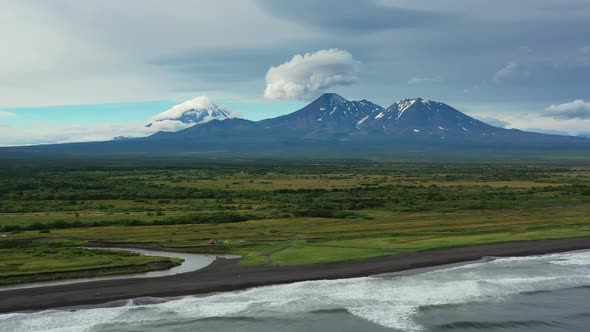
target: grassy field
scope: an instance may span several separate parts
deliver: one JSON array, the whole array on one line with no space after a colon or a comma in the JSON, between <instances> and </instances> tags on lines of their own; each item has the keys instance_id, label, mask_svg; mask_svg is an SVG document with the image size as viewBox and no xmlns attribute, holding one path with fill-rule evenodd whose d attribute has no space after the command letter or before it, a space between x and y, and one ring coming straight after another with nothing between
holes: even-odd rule
<instances>
[{"instance_id":1,"label":"grassy field","mask_svg":"<svg viewBox=\"0 0 590 332\"><path fill-rule=\"evenodd\" d=\"M0 249L0 256L3 260L0 264L0 285L28 282L48 281L53 280L96 276L97 275L108 275L134 273L156 270L168 269L181 263L179 259L140 255L133 253L121 251L88 249L74 247L74 243L63 243L58 242L46 243L12 240L4 240Z\"/></svg>"},{"instance_id":2,"label":"grassy field","mask_svg":"<svg viewBox=\"0 0 590 332\"><path fill-rule=\"evenodd\" d=\"M0 168L0 231L7 236L1 239L0 279L6 280L19 274L55 273L74 270L97 274L108 273L104 265L109 259L80 253L77 247L97 241L103 243L157 243L170 251L235 253L243 256L242 264L292 265L330 263L399 254L406 252L485 243L590 236L590 166L582 164L565 164L555 165L538 163L527 165L473 164L296 164L203 164L178 167L125 165L77 168L70 166L50 167L28 166ZM124 260L111 259L110 267L148 264L143 256L126 256ZM224 245L209 246L210 239L227 241ZM26 261L19 270L10 267Z\"/></svg>"}]
</instances>

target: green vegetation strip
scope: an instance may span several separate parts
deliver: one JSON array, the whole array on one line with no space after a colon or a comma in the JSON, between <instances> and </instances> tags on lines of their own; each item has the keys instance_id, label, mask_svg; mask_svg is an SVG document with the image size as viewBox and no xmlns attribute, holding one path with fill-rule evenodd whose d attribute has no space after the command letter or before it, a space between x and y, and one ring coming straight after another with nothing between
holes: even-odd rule
<instances>
[{"instance_id":1,"label":"green vegetation strip","mask_svg":"<svg viewBox=\"0 0 590 332\"><path fill-rule=\"evenodd\" d=\"M142 255L124 251L89 249L73 247L74 243L68 242L60 242L36 243L29 240L5 240L0 242L0 255L2 259L0 266L0 285L30 282L49 281L53 280L110 275L135 273L167 269L181 264L182 260L175 258L170 258Z\"/></svg>"},{"instance_id":2,"label":"green vegetation strip","mask_svg":"<svg viewBox=\"0 0 590 332\"><path fill-rule=\"evenodd\" d=\"M75 248L93 241L115 244L156 244L171 251L236 253L243 256L242 265L279 265L324 264L402 254L408 252L487 243L590 236L590 167L582 164L546 164L538 162L529 165L474 164L322 164L203 164L178 167L133 165L99 166L61 166L25 165L0 167L0 235L0 244L18 240L28 241L25 247L0 249L0 279L5 280L20 275L61 277L67 273L108 274L116 270L161 268L161 261L148 261L144 255L119 256L111 253L91 253ZM223 244L210 245L210 240L222 240Z\"/></svg>"}]
</instances>

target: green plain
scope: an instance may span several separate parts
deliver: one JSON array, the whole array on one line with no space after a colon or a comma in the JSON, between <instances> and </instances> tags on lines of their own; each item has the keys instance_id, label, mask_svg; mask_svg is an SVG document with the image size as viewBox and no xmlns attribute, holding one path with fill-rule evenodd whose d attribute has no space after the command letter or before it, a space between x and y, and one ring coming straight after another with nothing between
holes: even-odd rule
<instances>
[{"instance_id":1,"label":"green plain","mask_svg":"<svg viewBox=\"0 0 590 332\"><path fill-rule=\"evenodd\" d=\"M121 273L120 267L138 266L142 269L154 266L147 256L127 255L122 257L108 253L83 253L78 247L98 242L102 244L159 244L164 250L203 253L235 253L243 256L241 263L248 265L282 265L325 264L442 248L490 243L590 236L590 167L582 161L573 162L545 163L536 161L529 163L502 164L498 163L435 164L423 163L377 163L283 164L261 163L196 164L173 167L165 164L153 165L76 166L66 165L48 167L15 165L0 168L0 231L7 237L0 239L0 280L18 282L16 276L78 271L97 274ZM224 245L209 245L211 239L227 241Z\"/></svg>"}]
</instances>

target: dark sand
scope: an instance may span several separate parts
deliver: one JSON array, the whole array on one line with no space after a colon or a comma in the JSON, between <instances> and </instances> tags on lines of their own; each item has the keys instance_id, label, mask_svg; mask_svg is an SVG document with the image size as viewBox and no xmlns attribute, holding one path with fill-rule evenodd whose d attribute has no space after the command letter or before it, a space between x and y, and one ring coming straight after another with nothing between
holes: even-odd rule
<instances>
[{"instance_id":1,"label":"dark sand","mask_svg":"<svg viewBox=\"0 0 590 332\"><path fill-rule=\"evenodd\" d=\"M106 303L111 301L142 297L169 297L246 289L251 287L311 280L359 277L476 260L489 256L520 256L545 254L586 249L590 249L590 237L584 238L535 241L493 244L418 252L367 260L323 265L293 266L285 267L257 266L249 267L239 265L239 260L230 260L220 259L202 270L171 276L155 278L110 280L26 289L7 290L0 293L0 313Z\"/></svg>"}]
</instances>

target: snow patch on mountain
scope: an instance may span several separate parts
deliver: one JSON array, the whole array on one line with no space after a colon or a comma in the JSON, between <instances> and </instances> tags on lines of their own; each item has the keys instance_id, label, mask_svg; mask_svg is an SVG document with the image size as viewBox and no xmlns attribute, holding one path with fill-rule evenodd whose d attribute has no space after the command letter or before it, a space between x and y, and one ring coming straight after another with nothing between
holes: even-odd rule
<instances>
[{"instance_id":1,"label":"snow patch on mountain","mask_svg":"<svg viewBox=\"0 0 590 332\"><path fill-rule=\"evenodd\" d=\"M366 116L362 118L362 119L357 122L357 126L361 125L361 124L369 118L369 115Z\"/></svg>"},{"instance_id":2,"label":"snow patch on mountain","mask_svg":"<svg viewBox=\"0 0 590 332\"><path fill-rule=\"evenodd\" d=\"M356 122L357 126L361 124L371 116L375 112L383 111L384 109L380 106L366 100L356 101L349 101L335 94L327 95L325 99L330 106L329 108L323 107L319 107L319 114L317 120L322 121L326 119L339 119L337 120Z\"/></svg>"},{"instance_id":3,"label":"snow patch on mountain","mask_svg":"<svg viewBox=\"0 0 590 332\"><path fill-rule=\"evenodd\" d=\"M205 123L214 120L224 120L230 118L237 117L238 114L216 105L207 96L200 96L177 105L163 112L152 117L150 122L146 127L150 128L154 127L161 131L175 131L187 128L197 124Z\"/></svg>"},{"instance_id":4,"label":"snow patch on mountain","mask_svg":"<svg viewBox=\"0 0 590 332\"><path fill-rule=\"evenodd\" d=\"M422 99L405 99L396 103L398 111L397 118L395 119L399 119L407 109L411 107L416 101L420 100Z\"/></svg>"}]
</instances>

